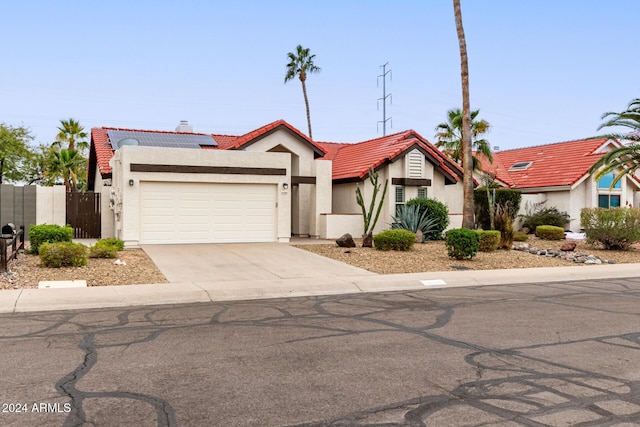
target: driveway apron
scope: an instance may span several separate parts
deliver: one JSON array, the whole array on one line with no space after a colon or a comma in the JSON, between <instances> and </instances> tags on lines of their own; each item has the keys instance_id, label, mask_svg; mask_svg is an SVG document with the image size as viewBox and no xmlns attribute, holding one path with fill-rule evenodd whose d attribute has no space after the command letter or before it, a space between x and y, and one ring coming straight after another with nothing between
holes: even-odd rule
<instances>
[{"instance_id":1,"label":"driveway apron","mask_svg":"<svg viewBox=\"0 0 640 427\"><path fill-rule=\"evenodd\" d=\"M142 248L165 276L169 282L208 282L266 280L320 278L346 278L352 276L377 275L374 273L320 256L282 243L244 243L240 244L194 244L172 245L143 245Z\"/></svg>"}]
</instances>

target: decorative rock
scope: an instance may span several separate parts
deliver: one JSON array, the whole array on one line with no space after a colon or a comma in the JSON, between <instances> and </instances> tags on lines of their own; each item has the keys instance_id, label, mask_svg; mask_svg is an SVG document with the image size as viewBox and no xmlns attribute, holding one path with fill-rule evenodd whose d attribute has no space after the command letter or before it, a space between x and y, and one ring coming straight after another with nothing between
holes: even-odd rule
<instances>
[{"instance_id":1,"label":"decorative rock","mask_svg":"<svg viewBox=\"0 0 640 427\"><path fill-rule=\"evenodd\" d=\"M350 248L356 247L355 241L354 241L352 236L348 233L346 233L337 239L336 242L339 247L343 247Z\"/></svg>"},{"instance_id":2,"label":"decorative rock","mask_svg":"<svg viewBox=\"0 0 640 427\"><path fill-rule=\"evenodd\" d=\"M367 234L363 235L362 247L367 247L372 248L373 246L373 234L374 233L370 232Z\"/></svg>"},{"instance_id":3,"label":"decorative rock","mask_svg":"<svg viewBox=\"0 0 640 427\"><path fill-rule=\"evenodd\" d=\"M575 246L570 250L565 250L564 244L562 250L550 249L540 249L532 247L525 243L520 243L518 244L514 243L511 249L530 253L530 254L565 260L569 262L591 264L595 265L604 264L614 264L614 261L608 260L603 260L594 255L581 252L574 252Z\"/></svg>"},{"instance_id":4,"label":"decorative rock","mask_svg":"<svg viewBox=\"0 0 640 427\"><path fill-rule=\"evenodd\" d=\"M423 234L422 230L417 230L415 234L415 243L423 243Z\"/></svg>"},{"instance_id":5,"label":"decorative rock","mask_svg":"<svg viewBox=\"0 0 640 427\"><path fill-rule=\"evenodd\" d=\"M559 249L562 251L574 251L576 247L576 243L572 242L569 242L562 245L563 246Z\"/></svg>"}]
</instances>

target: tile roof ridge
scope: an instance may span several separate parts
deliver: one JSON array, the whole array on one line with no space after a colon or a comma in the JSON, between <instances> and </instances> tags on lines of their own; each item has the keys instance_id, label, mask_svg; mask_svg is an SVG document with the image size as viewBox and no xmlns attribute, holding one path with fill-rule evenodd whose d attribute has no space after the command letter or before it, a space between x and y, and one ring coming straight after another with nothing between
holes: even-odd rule
<instances>
[{"instance_id":1,"label":"tile roof ridge","mask_svg":"<svg viewBox=\"0 0 640 427\"><path fill-rule=\"evenodd\" d=\"M352 145L355 143L349 142L339 142L321 141L313 141L319 144L323 144L338 145Z\"/></svg>"},{"instance_id":2,"label":"tile roof ridge","mask_svg":"<svg viewBox=\"0 0 640 427\"><path fill-rule=\"evenodd\" d=\"M399 136L412 132L414 132L410 130L406 130L402 131L387 135L358 142L356 144L369 142L386 138L390 138Z\"/></svg>"},{"instance_id":3,"label":"tile roof ridge","mask_svg":"<svg viewBox=\"0 0 640 427\"><path fill-rule=\"evenodd\" d=\"M100 130L111 130L132 132L151 133L175 134L197 135L206 136L211 136L212 134L196 132L180 132L176 131L156 130L148 130L142 129L124 128L103 126L101 127L95 127L91 129Z\"/></svg>"},{"instance_id":4,"label":"tile roof ridge","mask_svg":"<svg viewBox=\"0 0 640 427\"><path fill-rule=\"evenodd\" d=\"M331 144L336 145L351 146L374 141L379 140L384 138L388 138L398 136L405 134L416 134L418 133L411 129L409 130L402 131L387 135L369 139L360 141L343 142L325 141L313 141L322 144Z\"/></svg>"},{"instance_id":5,"label":"tile roof ridge","mask_svg":"<svg viewBox=\"0 0 640 427\"><path fill-rule=\"evenodd\" d=\"M522 147L516 148L506 149L502 149L498 151L492 153L492 154L505 152L512 151L517 151L527 149L537 148L569 143L580 142L592 141L599 140L606 141L612 139L605 136L596 136L594 137L589 137L563 141L549 143Z\"/></svg>"},{"instance_id":6,"label":"tile roof ridge","mask_svg":"<svg viewBox=\"0 0 640 427\"><path fill-rule=\"evenodd\" d=\"M212 133L210 134L206 134L214 137L219 137L234 138L238 138L241 136L237 135L226 134L216 133Z\"/></svg>"}]
</instances>

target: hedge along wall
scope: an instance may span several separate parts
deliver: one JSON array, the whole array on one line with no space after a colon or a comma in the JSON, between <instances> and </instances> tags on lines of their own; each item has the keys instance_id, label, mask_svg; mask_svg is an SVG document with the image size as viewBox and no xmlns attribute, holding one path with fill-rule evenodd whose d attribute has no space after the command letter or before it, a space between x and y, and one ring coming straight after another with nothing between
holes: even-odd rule
<instances>
[{"instance_id":1,"label":"hedge along wall","mask_svg":"<svg viewBox=\"0 0 640 427\"><path fill-rule=\"evenodd\" d=\"M486 187L478 187L474 192L474 198L475 220L476 226L485 230L490 230L490 224L489 205ZM521 192L518 190L500 188L495 190L495 205L509 203L511 216L515 220L520 208L522 196ZM491 187L489 190L490 193L494 191Z\"/></svg>"}]
</instances>

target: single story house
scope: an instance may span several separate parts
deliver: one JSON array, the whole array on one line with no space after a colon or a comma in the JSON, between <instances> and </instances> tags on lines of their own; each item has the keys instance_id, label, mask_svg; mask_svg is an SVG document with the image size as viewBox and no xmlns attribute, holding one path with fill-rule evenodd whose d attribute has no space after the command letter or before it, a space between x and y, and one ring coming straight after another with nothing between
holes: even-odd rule
<instances>
[{"instance_id":1,"label":"single story house","mask_svg":"<svg viewBox=\"0 0 640 427\"><path fill-rule=\"evenodd\" d=\"M500 186L520 190L523 196L520 213L525 213L528 205L544 202L546 207L555 207L561 211L567 212L571 218L567 228L575 232L581 231L580 212L582 208L598 207L639 206L640 183L634 176L627 176L610 189L614 174L609 174L596 181L594 175L588 172L594 163L609 151L620 146L618 141L603 137L562 142L494 152L492 165L486 158L481 158L483 174L476 174L476 180L482 183L486 182L484 177L488 173Z\"/></svg>"},{"instance_id":2,"label":"single story house","mask_svg":"<svg viewBox=\"0 0 640 427\"><path fill-rule=\"evenodd\" d=\"M452 226L460 226L462 207L462 169L428 141L412 130L353 144L313 141L282 119L239 136L197 133L185 120L173 132L101 127L92 129L88 171L88 189L102 193L102 237L121 237L129 247L144 244L250 242L287 242L292 235L334 239L347 231L358 237L363 231L361 211L356 202L355 189L359 184L368 202L373 191L368 181L368 171L373 168L390 187L375 232L388 228L397 206L419 195L438 199L449 206Z\"/></svg>"}]
</instances>

